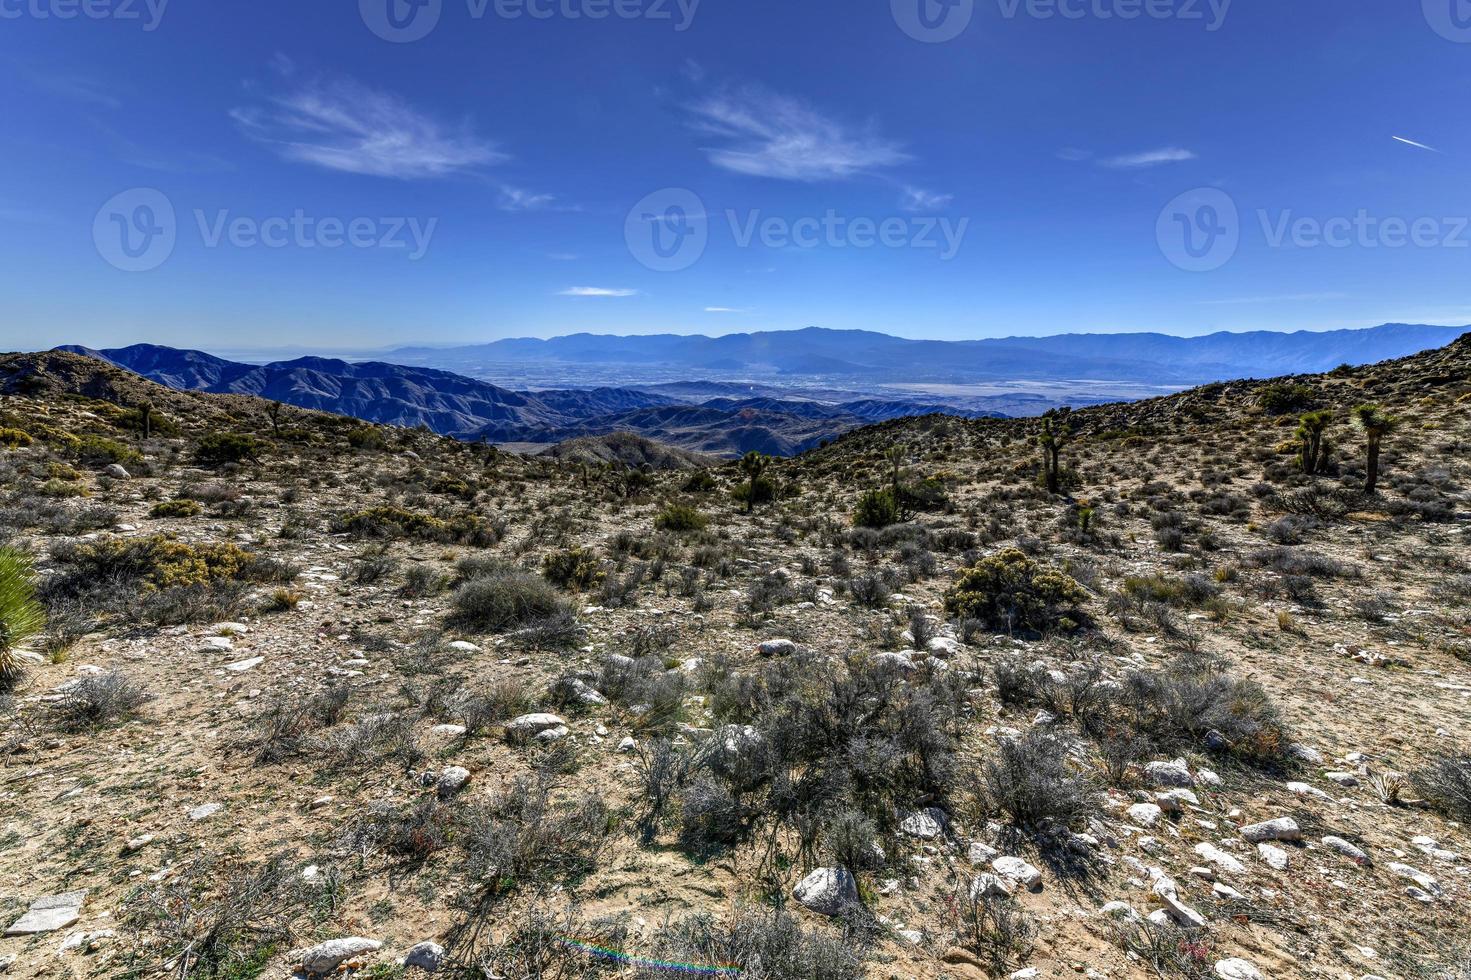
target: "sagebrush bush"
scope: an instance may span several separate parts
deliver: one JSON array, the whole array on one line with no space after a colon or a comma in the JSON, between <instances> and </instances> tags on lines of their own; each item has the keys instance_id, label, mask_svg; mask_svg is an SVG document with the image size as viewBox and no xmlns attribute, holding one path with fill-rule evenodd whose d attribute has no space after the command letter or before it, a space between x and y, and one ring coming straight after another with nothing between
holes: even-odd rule
<instances>
[{"instance_id":1,"label":"sagebrush bush","mask_svg":"<svg viewBox=\"0 0 1471 980\"><path fill-rule=\"evenodd\" d=\"M499 568L469 578L457 587L453 595L456 618L474 627L492 632L505 631L550 618L566 609L565 603L552 585L539 575L515 568Z\"/></svg>"},{"instance_id":2,"label":"sagebrush bush","mask_svg":"<svg viewBox=\"0 0 1471 980\"><path fill-rule=\"evenodd\" d=\"M119 671L85 677L64 689L60 698L49 706L50 718L56 726L66 731L75 732L96 729L131 716L152 697L147 690Z\"/></svg>"},{"instance_id":3,"label":"sagebrush bush","mask_svg":"<svg viewBox=\"0 0 1471 980\"><path fill-rule=\"evenodd\" d=\"M1425 801L1448 818L1464 822L1471 821L1471 755L1438 757L1425 767L1414 772L1411 777L1412 784Z\"/></svg>"},{"instance_id":4,"label":"sagebrush bush","mask_svg":"<svg viewBox=\"0 0 1471 980\"><path fill-rule=\"evenodd\" d=\"M864 975L863 961L854 944L827 933L805 929L795 916L783 911L741 906L730 920L722 922L707 914L690 917L668 927L661 933L656 950L661 958L700 963L728 964L747 980L860 980ZM637 974L637 980L667 977L667 972L647 966Z\"/></svg>"},{"instance_id":5,"label":"sagebrush bush","mask_svg":"<svg viewBox=\"0 0 1471 980\"><path fill-rule=\"evenodd\" d=\"M982 560L974 566L961 572L955 584L944 596L945 608L950 618L976 620L995 630L1008 632L1025 631L1045 632L1054 629L1073 630L1078 624L1076 609L1086 598L1084 590L1068 575L1035 562L1018 549L1012 548Z\"/></svg>"},{"instance_id":6,"label":"sagebrush bush","mask_svg":"<svg viewBox=\"0 0 1471 980\"><path fill-rule=\"evenodd\" d=\"M998 752L982 762L976 775L973 791L980 812L987 815L999 815L1018 828L1036 832L1050 828L1077 828L1099 812L1098 788L1089 777L1067 765L1067 743L1034 728L1022 737L1002 741Z\"/></svg>"}]
</instances>

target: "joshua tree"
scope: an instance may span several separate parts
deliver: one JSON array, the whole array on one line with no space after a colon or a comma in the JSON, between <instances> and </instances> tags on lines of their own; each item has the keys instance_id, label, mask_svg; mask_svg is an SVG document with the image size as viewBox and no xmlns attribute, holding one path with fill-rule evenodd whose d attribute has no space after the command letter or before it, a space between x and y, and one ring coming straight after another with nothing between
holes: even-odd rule
<instances>
[{"instance_id":1,"label":"joshua tree","mask_svg":"<svg viewBox=\"0 0 1471 980\"><path fill-rule=\"evenodd\" d=\"M140 426L144 440L151 438L151 428L152 416L154 409L152 403L144 400L138 407Z\"/></svg>"},{"instance_id":2,"label":"joshua tree","mask_svg":"<svg viewBox=\"0 0 1471 980\"><path fill-rule=\"evenodd\" d=\"M746 502L746 514L753 512L758 490L759 483L770 462L770 458L756 451L752 451L746 454L740 461L739 465L742 472L748 479L748 492Z\"/></svg>"},{"instance_id":3,"label":"joshua tree","mask_svg":"<svg viewBox=\"0 0 1471 980\"><path fill-rule=\"evenodd\" d=\"M279 439L281 419L285 406L279 401L271 401L267 408L267 413L273 428L273 437Z\"/></svg>"},{"instance_id":4,"label":"joshua tree","mask_svg":"<svg viewBox=\"0 0 1471 980\"><path fill-rule=\"evenodd\" d=\"M21 644L42 629L45 619L42 607L35 601L35 588L32 564L28 556L10 549L0 549L0 693L11 690L23 674L21 661L16 652Z\"/></svg>"},{"instance_id":5,"label":"joshua tree","mask_svg":"<svg viewBox=\"0 0 1471 980\"><path fill-rule=\"evenodd\" d=\"M1326 432L1333 420L1332 412L1324 410L1306 413L1301 417L1297 435L1301 445L1300 452L1300 461L1303 472L1307 475L1315 475L1324 471L1327 465L1330 446L1326 438Z\"/></svg>"},{"instance_id":6,"label":"joshua tree","mask_svg":"<svg viewBox=\"0 0 1471 980\"><path fill-rule=\"evenodd\" d=\"M1395 431L1399 424L1399 420L1385 412L1378 405L1360 405L1353 410L1354 421L1365 434L1367 443L1367 460L1364 492L1371 495L1376 493L1379 474L1380 457L1383 439Z\"/></svg>"},{"instance_id":7,"label":"joshua tree","mask_svg":"<svg viewBox=\"0 0 1471 980\"><path fill-rule=\"evenodd\" d=\"M1048 411L1043 417L1043 431L1036 441L1043 451L1044 475L1045 485L1049 494L1059 493L1060 477L1060 455L1062 448L1070 438L1072 431L1069 408L1065 407Z\"/></svg>"}]
</instances>

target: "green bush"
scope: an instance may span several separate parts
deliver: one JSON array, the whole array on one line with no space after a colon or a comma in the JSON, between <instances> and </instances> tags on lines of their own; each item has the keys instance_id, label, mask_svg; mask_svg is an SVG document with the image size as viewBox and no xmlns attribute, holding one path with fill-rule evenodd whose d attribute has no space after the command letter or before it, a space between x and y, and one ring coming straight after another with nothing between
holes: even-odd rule
<instances>
[{"instance_id":1,"label":"green bush","mask_svg":"<svg viewBox=\"0 0 1471 980\"><path fill-rule=\"evenodd\" d=\"M335 522L334 531L362 538L411 538L416 540L484 546L494 544L498 537L496 530L474 514L463 514L444 519L427 514L394 507L383 506L345 515Z\"/></svg>"},{"instance_id":2,"label":"green bush","mask_svg":"<svg viewBox=\"0 0 1471 980\"><path fill-rule=\"evenodd\" d=\"M74 457L84 463L97 465L134 463L141 462L142 456L131 448L119 442L100 436L88 434L79 437L71 447Z\"/></svg>"},{"instance_id":3,"label":"green bush","mask_svg":"<svg viewBox=\"0 0 1471 980\"><path fill-rule=\"evenodd\" d=\"M543 576L549 581L563 588L570 588L582 590L592 588L599 584L603 577L596 554L584 548L573 548L547 555L543 561Z\"/></svg>"},{"instance_id":4,"label":"green bush","mask_svg":"<svg viewBox=\"0 0 1471 980\"><path fill-rule=\"evenodd\" d=\"M708 518L693 507L680 504L668 504L655 518L655 527L660 530L679 533L703 530L708 524Z\"/></svg>"},{"instance_id":5,"label":"green bush","mask_svg":"<svg viewBox=\"0 0 1471 980\"><path fill-rule=\"evenodd\" d=\"M35 598L35 582L33 565L28 555L9 549L0 549L0 694L12 689L23 673L22 663L16 653L19 646L38 633L45 626L45 617L42 608Z\"/></svg>"},{"instance_id":6,"label":"green bush","mask_svg":"<svg viewBox=\"0 0 1471 980\"><path fill-rule=\"evenodd\" d=\"M1300 384L1275 384L1264 387L1258 396L1258 403L1265 412L1272 415L1283 415L1304 410L1312 406L1316 399L1316 393L1313 388Z\"/></svg>"},{"instance_id":7,"label":"green bush","mask_svg":"<svg viewBox=\"0 0 1471 980\"><path fill-rule=\"evenodd\" d=\"M198 501L182 498L163 502L154 505L149 512L149 517L154 519L171 518L185 518L199 515L203 509Z\"/></svg>"},{"instance_id":8,"label":"green bush","mask_svg":"<svg viewBox=\"0 0 1471 980\"><path fill-rule=\"evenodd\" d=\"M248 460L257 461L264 446L262 442L253 435L234 433L210 433L201 438L196 448L196 460L205 465L216 466L231 463L238 463Z\"/></svg>"},{"instance_id":9,"label":"green bush","mask_svg":"<svg viewBox=\"0 0 1471 980\"><path fill-rule=\"evenodd\" d=\"M896 523L899 519L899 508L892 491L887 489L867 491L860 499L853 516L854 526L880 529Z\"/></svg>"},{"instance_id":10,"label":"green bush","mask_svg":"<svg viewBox=\"0 0 1471 980\"><path fill-rule=\"evenodd\" d=\"M0 428L0 446L11 450L31 446L34 440L31 435L23 430L12 428Z\"/></svg>"},{"instance_id":11,"label":"green bush","mask_svg":"<svg viewBox=\"0 0 1471 980\"><path fill-rule=\"evenodd\" d=\"M776 487L772 481L764 477L758 477L753 483L743 482L735 486L732 492L732 499L737 503L748 506L755 504L768 503L776 498Z\"/></svg>"},{"instance_id":12,"label":"green bush","mask_svg":"<svg viewBox=\"0 0 1471 980\"><path fill-rule=\"evenodd\" d=\"M717 481L708 471L698 470L690 475L683 486L683 491L689 493L699 493L712 491L717 485Z\"/></svg>"},{"instance_id":13,"label":"green bush","mask_svg":"<svg viewBox=\"0 0 1471 980\"><path fill-rule=\"evenodd\" d=\"M977 620L988 628L1010 632L1019 630L1042 632L1053 629L1076 630L1079 621L1068 614L1087 597L1084 591L1071 577L1055 569L1041 565L1013 547L990 557L961 572L955 584L945 595L945 609L952 618Z\"/></svg>"}]
</instances>

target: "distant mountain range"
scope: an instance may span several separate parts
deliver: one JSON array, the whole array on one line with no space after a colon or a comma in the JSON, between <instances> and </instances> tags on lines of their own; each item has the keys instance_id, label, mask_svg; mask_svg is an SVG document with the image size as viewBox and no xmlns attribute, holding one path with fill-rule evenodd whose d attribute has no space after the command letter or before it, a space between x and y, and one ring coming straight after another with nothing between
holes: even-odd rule
<instances>
[{"instance_id":1,"label":"distant mountain range","mask_svg":"<svg viewBox=\"0 0 1471 980\"><path fill-rule=\"evenodd\" d=\"M877 333L815 329L713 338L680 336L616 337L578 335L548 340L506 340L480 346L439 350L406 347L390 354L396 363L305 357L259 365L232 361L203 352L144 344L102 351L73 346L61 349L98 358L175 389L262 397L291 405L478 441L543 445L628 432L693 452L737 455L753 450L775 455L795 455L856 427L906 416L944 413L968 417L1001 416L990 408L1004 404L1008 414L1034 414L1065 398L1077 405L1109 400L1086 386L1104 380L1145 386L1322 372L1344 363L1361 364L1393 359L1450 344L1465 329L1395 324L1368 329L1286 334L1264 332L1183 338L1154 334L1086 335L953 342L905 340ZM544 366L568 365L566 373L586 376L590 367L620 379L641 364L702 380L519 392L444 369L453 365L469 371L518 359ZM943 397L934 395L863 397L857 391L886 391L885 383L941 386L988 381L1013 383L1008 394ZM799 383L821 396L797 396L780 381ZM1027 392L1026 380L1048 393ZM745 380L710 379L711 372Z\"/></svg>"},{"instance_id":2,"label":"distant mountain range","mask_svg":"<svg viewBox=\"0 0 1471 980\"><path fill-rule=\"evenodd\" d=\"M550 339L508 339L480 345L445 348L403 347L384 355L395 363L437 367L480 375L488 365L563 365L625 372L658 368L694 372L701 377L826 378L873 383L1100 380L1183 386L1219 380L1328 371L1342 363L1363 364L1392 359L1443 346L1465 332L1466 328L1388 324L1370 329L1285 333L1219 333L1190 339L1159 334L1083 334L960 341L908 340L876 332L811 328L797 331L707 336L662 335L621 337L579 334Z\"/></svg>"},{"instance_id":3,"label":"distant mountain range","mask_svg":"<svg viewBox=\"0 0 1471 980\"><path fill-rule=\"evenodd\" d=\"M629 432L695 452L738 455L754 450L775 455L794 455L853 428L891 418L941 411L971 417L992 413L971 412L944 405L866 399L834 404L766 397L715 399L702 404L635 388L600 388L518 392L442 370L375 362L358 363L315 357L257 365L234 362L202 352L146 344L102 351L74 345L58 349L97 358L177 390L257 396L295 406L406 427L424 426L437 433L475 441L540 444Z\"/></svg>"}]
</instances>

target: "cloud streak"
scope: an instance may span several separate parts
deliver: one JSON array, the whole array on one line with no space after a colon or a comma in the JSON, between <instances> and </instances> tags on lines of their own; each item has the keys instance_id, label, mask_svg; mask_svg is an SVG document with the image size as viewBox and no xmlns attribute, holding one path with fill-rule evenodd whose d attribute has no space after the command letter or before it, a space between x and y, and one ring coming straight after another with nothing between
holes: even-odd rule
<instances>
[{"instance_id":1,"label":"cloud streak","mask_svg":"<svg viewBox=\"0 0 1471 980\"><path fill-rule=\"evenodd\" d=\"M1197 155L1192 151L1177 147L1168 147L1137 153L1118 156L1101 161L1102 166L1112 169L1143 169L1173 163L1184 162L1197 159Z\"/></svg>"},{"instance_id":2,"label":"cloud streak","mask_svg":"<svg viewBox=\"0 0 1471 980\"><path fill-rule=\"evenodd\" d=\"M265 104L231 110L231 116L247 136L268 145L284 159L340 172L408 180L443 178L469 172L509 159L497 146L476 136L466 126L450 127L422 112L392 93L376 90L349 78L313 81L268 97Z\"/></svg>"},{"instance_id":3,"label":"cloud streak","mask_svg":"<svg viewBox=\"0 0 1471 980\"><path fill-rule=\"evenodd\" d=\"M1391 139L1410 146L1420 148L1431 152L1440 153L1438 149L1416 141L1397 136L1392 136Z\"/></svg>"},{"instance_id":4,"label":"cloud streak","mask_svg":"<svg viewBox=\"0 0 1471 980\"><path fill-rule=\"evenodd\" d=\"M595 298L623 298L638 295L638 290L633 289L579 286L562 290L558 295L566 297Z\"/></svg>"},{"instance_id":5,"label":"cloud streak","mask_svg":"<svg viewBox=\"0 0 1471 980\"><path fill-rule=\"evenodd\" d=\"M719 138L724 145L704 148L713 165L740 174L803 182L841 180L899 165L912 159L899 144L880 135L872 125L854 127L828 117L805 103L754 86L714 95L692 106L697 130Z\"/></svg>"}]
</instances>

